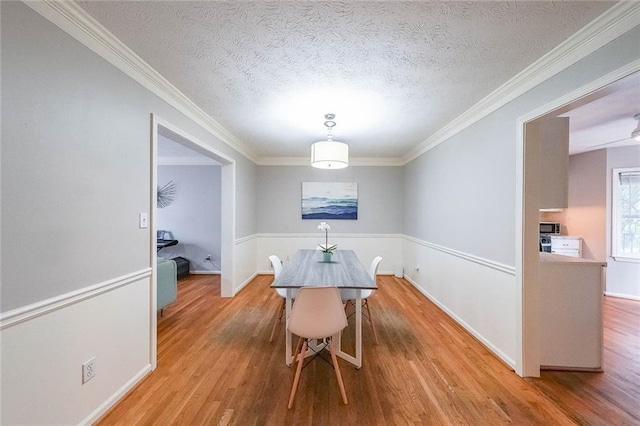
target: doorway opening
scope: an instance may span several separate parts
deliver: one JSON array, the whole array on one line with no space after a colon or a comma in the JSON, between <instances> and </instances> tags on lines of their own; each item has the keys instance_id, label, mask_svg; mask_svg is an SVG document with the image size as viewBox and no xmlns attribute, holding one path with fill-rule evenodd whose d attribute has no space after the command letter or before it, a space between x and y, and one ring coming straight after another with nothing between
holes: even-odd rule
<instances>
[{"instance_id":1,"label":"doorway opening","mask_svg":"<svg viewBox=\"0 0 640 426\"><path fill-rule=\"evenodd\" d=\"M152 277L150 282L155 283L157 270L157 224L158 212L157 208L158 174L158 146L160 138L167 138L194 152L220 165L220 226L219 259L214 259L212 254L212 263L219 267L222 297L233 297L234 293L233 285L235 226L235 209L236 165L235 160L214 149L176 126L152 113L151 118L151 167L150 210ZM152 304L151 315L151 351L152 368L155 368L157 344L156 289L152 284L151 299ZM209 261L195 263L204 265ZM200 260L205 260L209 253Z\"/></svg>"},{"instance_id":2,"label":"doorway opening","mask_svg":"<svg viewBox=\"0 0 640 426\"><path fill-rule=\"evenodd\" d=\"M531 126L536 120L551 116L557 117L572 109L591 102L610 90L614 90L617 82L639 71L640 63L635 61L532 112L517 120L517 141L516 174L517 178L516 209L516 279L519 298L522 302L519 307L518 318L518 344L519 352L516 362L516 372L523 377L538 377L540 373L540 315L541 309L539 297L540 286L538 281L540 204L541 200L540 174L541 156L535 126Z\"/></svg>"}]
</instances>

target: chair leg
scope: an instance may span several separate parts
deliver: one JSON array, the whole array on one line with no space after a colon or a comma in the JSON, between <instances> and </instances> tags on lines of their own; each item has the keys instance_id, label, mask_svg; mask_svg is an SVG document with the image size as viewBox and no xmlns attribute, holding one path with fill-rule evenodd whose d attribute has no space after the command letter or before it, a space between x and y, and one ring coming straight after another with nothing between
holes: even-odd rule
<instances>
[{"instance_id":1,"label":"chair leg","mask_svg":"<svg viewBox=\"0 0 640 426\"><path fill-rule=\"evenodd\" d=\"M367 311L368 318L373 332L375 345L378 345L378 339L377 334L372 318L369 307L368 299L364 301L364 306L366 307Z\"/></svg>"},{"instance_id":2,"label":"chair leg","mask_svg":"<svg viewBox=\"0 0 640 426\"><path fill-rule=\"evenodd\" d=\"M299 356L298 364L295 375L294 380L292 387L288 405L288 409L292 409L294 399L297 389L302 368L304 361L304 357L302 354L306 353L307 347L307 339L305 339L302 347L301 356Z\"/></svg>"},{"instance_id":3,"label":"chair leg","mask_svg":"<svg viewBox=\"0 0 640 426\"><path fill-rule=\"evenodd\" d=\"M335 349L333 343L333 337L329 337L330 342L329 346L332 360L336 376L344 404L347 406L348 402L345 389L338 363L337 357L335 353Z\"/></svg>"},{"instance_id":4,"label":"chair leg","mask_svg":"<svg viewBox=\"0 0 640 426\"><path fill-rule=\"evenodd\" d=\"M301 337L299 337L295 348L292 360L292 364L294 364L296 362L298 354L300 353L300 349L304 339ZM304 358L304 354L302 354L303 359Z\"/></svg>"},{"instance_id":5,"label":"chair leg","mask_svg":"<svg viewBox=\"0 0 640 426\"><path fill-rule=\"evenodd\" d=\"M274 337L277 326L280 324L282 316L286 308L286 301L284 298L283 301L276 314L276 316L269 341L272 342Z\"/></svg>"}]
</instances>

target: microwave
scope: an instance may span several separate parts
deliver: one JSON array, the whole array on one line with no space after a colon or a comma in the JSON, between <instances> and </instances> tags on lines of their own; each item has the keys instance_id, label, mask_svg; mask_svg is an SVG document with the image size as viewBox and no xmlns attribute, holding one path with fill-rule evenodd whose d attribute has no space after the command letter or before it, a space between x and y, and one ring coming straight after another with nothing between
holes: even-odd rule
<instances>
[{"instance_id":1,"label":"microwave","mask_svg":"<svg viewBox=\"0 0 640 426\"><path fill-rule=\"evenodd\" d=\"M561 224L556 222L540 222L539 225L539 233L542 234L554 234L559 235L561 230Z\"/></svg>"}]
</instances>

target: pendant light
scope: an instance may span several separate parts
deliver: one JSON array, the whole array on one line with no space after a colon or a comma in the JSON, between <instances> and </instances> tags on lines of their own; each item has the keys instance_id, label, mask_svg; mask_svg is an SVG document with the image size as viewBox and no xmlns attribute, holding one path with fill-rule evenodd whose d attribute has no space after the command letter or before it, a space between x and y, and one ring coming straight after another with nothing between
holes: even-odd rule
<instances>
[{"instance_id":1,"label":"pendant light","mask_svg":"<svg viewBox=\"0 0 640 426\"><path fill-rule=\"evenodd\" d=\"M335 118L335 114L326 114L324 124L327 129L327 140L316 142L311 146L311 163L312 167L323 169L340 169L348 166L348 144L333 140L332 129L336 126Z\"/></svg>"}]
</instances>

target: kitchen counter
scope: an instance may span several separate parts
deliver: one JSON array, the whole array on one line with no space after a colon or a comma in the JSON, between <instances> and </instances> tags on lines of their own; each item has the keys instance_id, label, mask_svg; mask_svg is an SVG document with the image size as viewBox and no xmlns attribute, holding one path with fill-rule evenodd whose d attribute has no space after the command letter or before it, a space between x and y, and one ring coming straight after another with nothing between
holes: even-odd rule
<instances>
[{"instance_id":1,"label":"kitchen counter","mask_svg":"<svg viewBox=\"0 0 640 426\"><path fill-rule=\"evenodd\" d=\"M545 252L540 252L540 262L549 263L562 263L583 264L606 267L607 266L606 262L582 258L579 258L561 255L554 254Z\"/></svg>"},{"instance_id":2,"label":"kitchen counter","mask_svg":"<svg viewBox=\"0 0 640 426\"><path fill-rule=\"evenodd\" d=\"M601 371L602 363L602 327L603 281L605 262L540 252L539 272L540 294L540 363L542 369L565 370Z\"/></svg>"}]
</instances>

